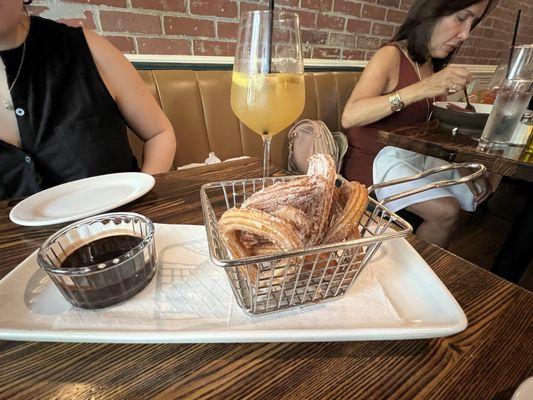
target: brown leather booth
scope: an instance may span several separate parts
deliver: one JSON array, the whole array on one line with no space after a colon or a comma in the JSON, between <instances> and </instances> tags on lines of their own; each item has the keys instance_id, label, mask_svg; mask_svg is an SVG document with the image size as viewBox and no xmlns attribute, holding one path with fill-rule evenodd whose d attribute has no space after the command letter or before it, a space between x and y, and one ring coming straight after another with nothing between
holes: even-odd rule
<instances>
[{"instance_id":1,"label":"brown leather booth","mask_svg":"<svg viewBox=\"0 0 533 400\"><path fill-rule=\"evenodd\" d=\"M175 167L191 163L204 162L211 151L222 160L245 155L262 157L262 149L261 138L239 122L230 107L231 71L209 70L198 71L190 70L141 70L139 73L173 125L177 141L177 148L174 160ZM359 72L306 72L305 77L306 103L305 108L299 119L319 119L325 122L332 132L341 130L341 117L344 106L353 88ZM272 162L280 166L287 166L288 146L287 129L274 137L272 143ZM138 159L142 160L142 142L130 133L130 142Z\"/></svg>"}]
</instances>

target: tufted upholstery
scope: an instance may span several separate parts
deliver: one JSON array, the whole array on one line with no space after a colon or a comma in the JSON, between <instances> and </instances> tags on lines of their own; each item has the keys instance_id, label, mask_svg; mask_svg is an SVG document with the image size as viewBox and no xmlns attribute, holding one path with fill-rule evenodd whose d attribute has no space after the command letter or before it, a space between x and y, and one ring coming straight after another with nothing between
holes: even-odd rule
<instances>
[{"instance_id":1,"label":"tufted upholstery","mask_svg":"<svg viewBox=\"0 0 533 400\"><path fill-rule=\"evenodd\" d=\"M144 70L139 73L173 125L177 140L177 149L174 161L175 167L195 162L203 162L208 156L209 152L214 152L221 160L246 155L262 157L262 146L260 137L239 122L233 113L230 104L231 71L157 70ZM305 76L306 104L300 119L306 118L323 120L332 131L341 131L341 116L343 108L353 88L358 72L307 72ZM286 167L287 163L288 144L287 129L274 137L272 143L272 163ZM130 142L138 159L142 160L142 143L130 133Z\"/></svg>"}]
</instances>

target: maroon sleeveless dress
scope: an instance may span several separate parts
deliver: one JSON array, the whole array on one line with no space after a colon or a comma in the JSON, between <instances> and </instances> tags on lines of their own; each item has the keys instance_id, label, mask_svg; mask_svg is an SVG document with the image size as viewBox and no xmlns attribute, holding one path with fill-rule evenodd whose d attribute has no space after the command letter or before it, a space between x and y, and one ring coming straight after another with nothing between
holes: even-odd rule
<instances>
[{"instance_id":1,"label":"maroon sleeveless dress","mask_svg":"<svg viewBox=\"0 0 533 400\"><path fill-rule=\"evenodd\" d=\"M342 174L347 179L351 181L356 180L369 186L373 183L372 175L373 163L374 159L379 152L385 145L378 143L377 138L378 130L388 130L412 124L426 121L428 117L428 103L425 99L409 105L402 110L394 113L378 121L365 126L355 127L350 128L347 134L349 146L343 162ZM419 78L413 66L404 53L400 50L396 44L389 44L396 47L400 54L399 78L398 83L392 92L411 85L419 81Z\"/></svg>"}]
</instances>

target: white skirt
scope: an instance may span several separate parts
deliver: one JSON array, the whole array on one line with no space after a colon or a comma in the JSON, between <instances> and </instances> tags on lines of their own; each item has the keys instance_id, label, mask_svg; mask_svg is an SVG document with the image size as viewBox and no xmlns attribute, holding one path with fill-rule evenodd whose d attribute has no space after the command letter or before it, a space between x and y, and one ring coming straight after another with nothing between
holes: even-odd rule
<instances>
[{"instance_id":1,"label":"white skirt","mask_svg":"<svg viewBox=\"0 0 533 400\"><path fill-rule=\"evenodd\" d=\"M411 176L432 168L449 165L446 161L433 157L394 147L389 146L382 149L375 158L373 164L373 180L375 184ZM386 205L393 212L403 209L413 204L444 197L455 197L464 211L475 211L477 204L474 200L474 195L465 183L441 188L437 188L396 200ZM379 201L390 196L442 180L461 178L457 170L450 170L431 175L417 180L376 190L376 195Z\"/></svg>"}]
</instances>

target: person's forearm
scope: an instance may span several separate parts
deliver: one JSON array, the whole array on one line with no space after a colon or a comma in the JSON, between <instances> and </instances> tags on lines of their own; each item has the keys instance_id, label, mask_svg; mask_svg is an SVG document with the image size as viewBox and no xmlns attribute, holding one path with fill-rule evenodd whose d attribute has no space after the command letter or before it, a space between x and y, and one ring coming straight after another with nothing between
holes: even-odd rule
<instances>
[{"instance_id":1,"label":"person's forearm","mask_svg":"<svg viewBox=\"0 0 533 400\"><path fill-rule=\"evenodd\" d=\"M364 126L384 118L393 113L389 102L389 95L384 95L384 96L362 99L356 101L348 105L345 109L342 116L342 125L345 129L355 126Z\"/></svg>"},{"instance_id":2,"label":"person's forearm","mask_svg":"<svg viewBox=\"0 0 533 400\"><path fill-rule=\"evenodd\" d=\"M176 145L174 133L170 128L161 132L153 136L144 143L143 156L142 171L151 175L166 172L170 170L175 155Z\"/></svg>"},{"instance_id":3,"label":"person's forearm","mask_svg":"<svg viewBox=\"0 0 533 400\"><path fill-rule=\"evenodd\" d=\"M363 126L380 120L392 114L389 98L390 94L369 98L361 99L347 105L342 116L342 127L347 128L354 126ZM405 107L419 100L425 99L420 83L416 83L405 88L399 90L400 96Z\"/></svg>"}]
</instances>

